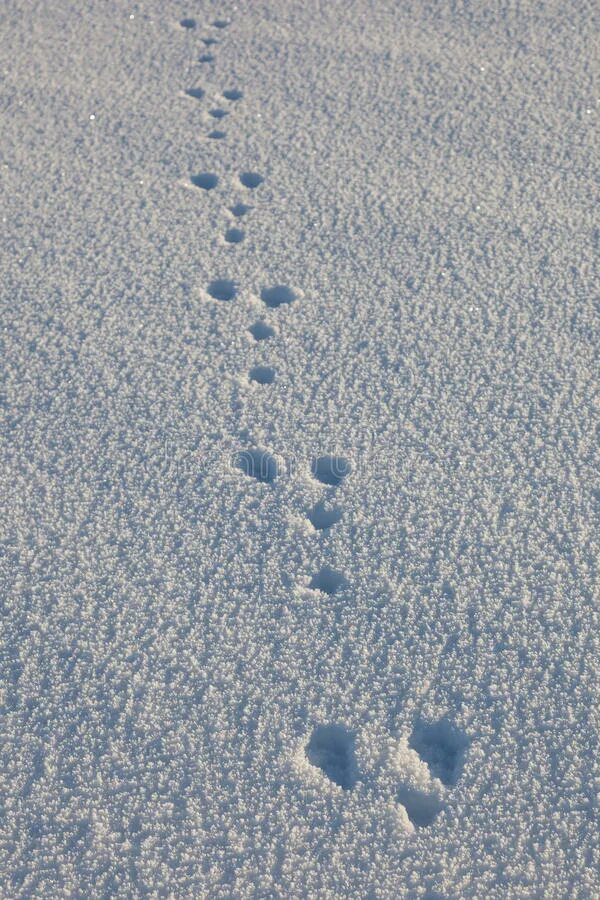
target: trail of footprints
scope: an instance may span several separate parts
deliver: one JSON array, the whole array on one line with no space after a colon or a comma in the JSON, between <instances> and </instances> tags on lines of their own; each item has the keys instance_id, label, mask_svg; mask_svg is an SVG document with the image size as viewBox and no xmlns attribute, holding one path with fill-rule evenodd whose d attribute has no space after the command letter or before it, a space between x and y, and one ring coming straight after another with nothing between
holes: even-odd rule
<instances>
[{"instance_id":1,"label":"trail of footprints","mask_svg":"<svg viewBox=\"0 0 600 900\"><path fill-rule=\"evenodd\" d=\"M432 722L418 721L408 741L400 742L384 764L396 783L396 798L412 827L420 828L430 825L442 809L444 793L456 784L461 773L468 742L467 736L445 719ZM359 781L369 781L368 777L360 772L355 755L355 736L339 724L322 724L315 727L304 749L305 759L342 790L352 790ZM306 513L314 531L327 531L341 521L344 510L334 502L335 491L351 472L349 462L341 456L325 455L312 459L311 470L312 477L330 491ZM236 457L236 465L246 475L266 484L272 483L280 472L276 459L267 451L256 448L242 451ZM331 596L346 589L348 582L342 573L325 564L310 579L309 588ZM261 288L260 297L267 310L274 310L297 300L297 293L284 283ZM215 301L232 302L237 294L237 285L232 279L217 278L207 283L206 292ZM251 382L263 386L272 385L276 378L275 368L267 365L256 365L250 369L248 377ZM209 193L219 185L219 177L210 171L190 175L191 185ZM263 319L259 319L247 329L257 343L273 338L277 332ZM239 182L242 188L252 192L264 182L263 175L252 170L239 173ZM197 58L200 64L215 62L215 48L220 43L216 37L210 35L200 38L206 50ZM225 244L239 245L245 239L245 230L239 225L231 225L224 233ZM237 202L227 210L235 220L241 220L253 209L246 202ZM220 93L227 106L241 100L244 92L236 88L227 88ZM229 108L217 106L208 110L209 117L219 123L230 114ZM207 95L204 87L192 86L184 93L193 100L203 101ZM179 22L183 30L192 31L198 27L195 18L184 18ZM213 128L206 137L221 141L227 134L221 129ZM221 31L229 27L229 20L218 19L212 22L212 28Z\"/></svg>"}]
</instances>

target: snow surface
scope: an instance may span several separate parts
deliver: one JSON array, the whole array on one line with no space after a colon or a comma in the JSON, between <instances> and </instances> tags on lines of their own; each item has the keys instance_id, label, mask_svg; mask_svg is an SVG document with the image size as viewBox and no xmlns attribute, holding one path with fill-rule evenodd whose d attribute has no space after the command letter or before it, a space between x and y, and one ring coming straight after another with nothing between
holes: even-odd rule
<instances>
[{"instance_id":1,"label":"snow surface","mask_svg":"<svg viewBox=\"0 0 600 900\"><path fill-rule=\"evenodd\" d=\"M597 143L597 7L588 0L401 0L252 0L244 3L102 0L4 0L1 6L2 190L2 532L1 893L3 897L313 897L402 898L599 897L598 540L598 306L594 294L594 160Z\"/></svg>"}]
</instances>

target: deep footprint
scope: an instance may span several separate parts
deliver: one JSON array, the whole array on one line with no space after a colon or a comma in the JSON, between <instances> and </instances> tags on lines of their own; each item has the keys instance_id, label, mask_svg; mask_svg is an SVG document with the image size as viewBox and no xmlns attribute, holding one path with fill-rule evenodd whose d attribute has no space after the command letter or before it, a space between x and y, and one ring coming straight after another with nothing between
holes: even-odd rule
<instances>
[{"instance_id":1,"label":"deep footprint","mask_svg":"<svg viewBox=\"0 0 600 900\"><path fill-rule=\"evenodd\" d=\"M223 92L223 97L230 101L236 101L242 98L243 94L240 90L236 89L229 89L224 91Z\"/></svg>"},{"instance_id":2,"label":"deep footprint","mask_svg":"<svg viewBox=\"0 0 600 900\"><path fill-rule=\"evenodd\" d=\"M227 111L220 108L216 108L209 111L210 116L216 119L220 119L228 115Z\"/></svg>"},{"instance_id":3,"label":"deep footprint","mask_svg":"<svg viewBox=\"0 0 600 900\"><path fill-rule=\"evenodd\" d=\"M185 91L186 95L193 98L198 100L202 99L205 95L204 89L200 88L190 88Z\"/></svg>"},{"instance_id":4,"label":"deep footprint","mask_svg":"<svg viewBox=\"0 0 600 900\"><path fill-rule=\"evenodd\" d=\"M215 38L209 37L205 37L207 38L202 38L202 41L207 47L210 46L218 44L218 42Z\"/></svg>"},{"instance_id":5,"label":"deep footprint","mask_svg":"<svg viewBox=\"0 0 600 900\"><path fill-rule=\"evenodd\" d=\"M276 331L264 322L258 321L248 329L256 341L265 340L274 336Z\"/></svg>"},{"instance_id":6,"label":"deep footprint","mask_svg":"<svg viewBox=\"0 0 600 900\"><path fill-rule=\"evenodd\" d=\"M340 573L328 566L324 566L320 571L313 576L310 582L309 587L320 591L329 595L333 595L343 589L347 586L347 582L344 576Z\"/></svg>"},{"instance_id":7,"label":"deep footprint","mask_svg":"<svg viewBox=\"0 0 600 900\"><path fill-rule=\"evenodd\" d=\"M347 460L342 457L327 455L312 460L311 470L313 477L323 484L330 486L338 486L350 472L350 466Z\"/></svg>"},{"instance_id":8,"label":"deep footprint","mask_svg":"<svg viewBox=\"0 0 600 900\"><path fill-rule=\"evenodd\" d=\"M226 135L225 132L218 130L214 130L210 132L209 131L208 138L218 140L224 139Z\"/></svg>"},{"instance_id":9,"label":"deep footprint","mask_svg":"<svg viewBox=\"0 0 600 900\"><path fill-rule=\"evenodd\" d=\"M196 28L196 20L189 18L185 18L179 21L180 26L185 29L192 29Z\"/></svg>"},{"instance_id":10,"label":"deep footprint","mask_svg":"<svg viewBox=\"0 0 600 900\"><path fill-rule=\"evenodd\" d=\"M220 29L223 29L227 27L231 23L227 20L221 19L217 19L212 23L213 27Z\"/></svg>"},{"instance_id":11,"label":"deep footprint","mask_svg":"<svg viewBox=\"0 0 600 900\"><path fill-rule=\"evenodd\" d=\"M215 56L214 55L209 53L204 53L206 54L202 54L198 59L198 62L203 63L209 63L214 61L215 60Z\"/></svg>"},{"instance_id":12,"label":"deep footprint","mask_svg":"<svg viewBox=\"0 0 600 900\"><path fill-rule=\"evenodd\" d=\"M278 474L278 467L277 462L273 456L266 451L258 449L241 451L237 456L235 462L236 466L245 474L263 483L272 483Z\"/></svg>"},{"instance_id":13,"label":"deep footprint","mask_svg":"<svg viewBox=\"0 0 600 900\"><path fill-rule=\"evenodd\" d=\"M243 186L249 189L254 189L258 187L264 180L264 179L260 174L252 172L245 172L240 175L240 181Z\"/></svg>"},{"instance_id":14,"label":"deep footprint","mask_svg":"<svg viewBox=\"0 0 600 900\"><path fill-rule=\"evenodd\" d=\"M199 174L192 176L190 180L193 185L207 191L214 189L218 183L218 176L212 173L199 173Z\"/></svg>"},{"instance_id":15,"label":"deep footprint","mask_svg":"<svg viewBox=\"0 0 600 900\"><path fill-rule=\"evenodd\" d=\"M219 279L213 281L208 285L207 290L208 294L215 299L222 301L231 301L236 296L237 290L234 282L226 279Z\"/></svg>"},{"instance_id":16,"label":"deep footprint","mask_svg":"<svg viewBox=\"0 0 600 900\"><path fill-rule=\"evenodd\" d=\"M235 228L231 228L226 231L225 236L225 240L227 243L236 244L240 243L244 238L245 234L242 229Z\"/></svg>"},{"instance_id":17,"label":"deep footprint","mask_svg":"<svg viewBox=\"0 0 600 900\"><path fill-rule=\"evenodd\" d=\"M272 384L275 379L275 371L273 368L266 366L257 366L249 371L249 379L261 385L265 385Z\"/></svg>"},{"instance_id":18,"label":"deep footprint","mask_svg":"<svg viewBox=\"0 0 600 900\"><path fill-rule=\"evenodd\" d=\"M340 725L318 725L314 730L306 746L305 750L308 761L314 766L318 768L333 782L346 791L354 787L358 779L358 769L355 756L355 740L353 735Z\"/></svg>"}]
</instances>

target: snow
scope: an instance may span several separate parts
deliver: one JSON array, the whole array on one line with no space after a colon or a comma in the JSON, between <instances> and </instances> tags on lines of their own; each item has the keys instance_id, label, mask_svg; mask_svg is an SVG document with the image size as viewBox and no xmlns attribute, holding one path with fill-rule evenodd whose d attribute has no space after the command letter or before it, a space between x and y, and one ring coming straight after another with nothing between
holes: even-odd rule
<instances>
[{"instance_id":1,"label":"snow","mask_svg":"<svg viewBox=\"0 0 600 900\"><path fill-rule=\"evenodd\" d=\"M6 897L600 897L599 832L598 343L593 176L597 143L595 8L589 1L490 3L259 0L255 2L5 0L2 9L2 392L0 397L2 797L0 879Z\"/></svg>"}]
</instances>

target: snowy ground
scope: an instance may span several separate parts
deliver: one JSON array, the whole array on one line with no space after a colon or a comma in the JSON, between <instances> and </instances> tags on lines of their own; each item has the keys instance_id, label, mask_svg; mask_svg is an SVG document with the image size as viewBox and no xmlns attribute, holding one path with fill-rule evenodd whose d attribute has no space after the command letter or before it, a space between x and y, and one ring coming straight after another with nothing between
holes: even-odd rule
<instances>
[{"instance_id":1,"label":"snowy ground","mask_svg":"<svg viewBox=\"0 0 600 900\"><path fill-rule=\"evenodd\" d=\"M244 3L102 0L3 0L0 11L2 132L1 531L2 654L0 894L4 897L600 898L599 841L598 402L599 307L594 305L594 156L597 139L597 8L591 1L253 0Z\"/></svg>"}]
</instances>

